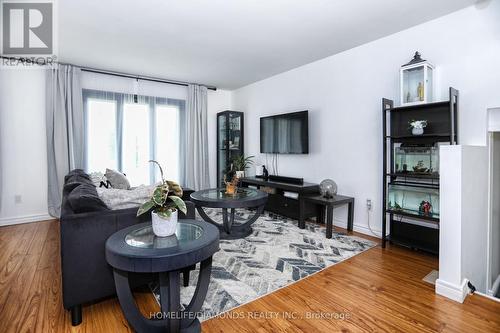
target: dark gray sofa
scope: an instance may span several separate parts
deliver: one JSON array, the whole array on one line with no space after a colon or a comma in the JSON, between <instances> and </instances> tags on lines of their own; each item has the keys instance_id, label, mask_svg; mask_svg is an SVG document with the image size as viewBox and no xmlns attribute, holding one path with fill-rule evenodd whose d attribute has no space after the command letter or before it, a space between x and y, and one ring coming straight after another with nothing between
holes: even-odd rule
<instances>
[{"instance_id":1,"label":"dark gray sofa","mask_svg":"<svg viewBox=\"0 0 500 333\"><path fill-rule=\"evenodd\" d=\"M137 208L117 210L109 210L99 198L87 174L80 170L73 170L65 179L62 202L60 222L60 243L63 303L64 308L71 311L72 324L77 325L81 323L82 317L82 305L115 295L115 289L112 271L105 258L105 243L108 237L117 231L134 224L147 221L149 216L136 217ZM154 277L150 275L136 275L131 278L131 284L136 287L151 282ZM195 218L194 204L186 200L188 211L186 215L180 213L179 218ZM95 193L95 198L93 197L92 188ZM75 197L75 193L81 196Z\"/></svg>"}]
</instances>

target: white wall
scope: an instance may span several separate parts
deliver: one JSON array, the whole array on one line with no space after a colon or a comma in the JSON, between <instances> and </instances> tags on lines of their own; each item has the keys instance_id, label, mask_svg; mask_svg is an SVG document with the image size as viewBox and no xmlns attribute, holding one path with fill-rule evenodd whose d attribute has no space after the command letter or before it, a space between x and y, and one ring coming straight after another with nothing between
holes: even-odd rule
<instances>
[{"instance_id":1,"label":"white wall","mask_svg":"<svg viewBox=\"0 0 500 333\"><path fill-rule=\"evenodd\" d=\"M0 225L38 220L49 219L47 208L47 176L45 120L45 78L43 70L9 69L0 69L0 169L2 181L0 191ZM16 195L21 196L21 202L17 204L15 200Z\"/></svg>"},{"instance_id":2,"label":"white wall","mask_svg":"<svg viewBox=\"0 0 500 333\"><path fill-rule=\"evenodd\" d=\"M486 108L500 103L500 56L500 1L482 2L481 8L473 6L421 25L281 74L236 90L233 97L234 108L245 112L246 128L245 149L247 154L259 155L259 116L310 109L310 154L301 156L280 156L280 174L303 177L308 181L318 182L325 178L333 178L338 184L340 193L354 196L357 202L355 214L355 230L367 232L367 214L365 202L368 197L373 200L374 206L371 216L373 229L381 231L382 201L382 122L381 99L385 97L393 99L399 104L399 66L408 61L416 50L437 66L437 99L447 99L448 86L452 86L460 90L459 129L459 140L464 144L485 144ZM346 211L336 210L336 217L345 225Z\"/></svg>"},{"instance_id":3,"label":"white wall","mask_svg":"<svg viewBox=\"0 0 500 333\"><path fill-rule=\"evenodd\" d=\"M462 157L462 202L454 208L460 207L462 211L462 259L462 277L471 281L478 291L485 293L487 277L486 272L488 251L487 247L488 233L488 187L489 175L488 170L489 166L488 151L487 146L463 146L464 151Z\"/></svg>"},{"instance_id":4,"label":"white wall","mask_svg":"<svg viewBox=\"0 0 500 333\"><path fill-rule=\"evenodd\" d=\"M81 71L81 84L83 89L92 89L106 91L113 91L117 92L151 96L163 97L186 100L187 96L187 90L185 86L165 84L140 80L136 83L133 79L89 72Z\"/></svg>"},{"instance_id":5,"label":"white wall","mask_svg":"<svg viewBox=\"0 0 500 333\"><path fill-rule=\"evenodd\" d=\"M45 120L45 75L44 70L10 69L0 69L0 157L1 187L0 226L3 225L49 219L47 207L47 182ZM101 75L97 80L84 72L82 82L83 87L115 91L123 91L134 92L129 80L112 78ZM209 134L215 134L215 113L222 110L231 108L231 96L230 92L222 90L208 92ZM186 87L140 82L139 93L186 99ZM215 175L214 159L210 159L210 172ZM209 137L209 147L214 147L216 139ZM15 203L15 195L20 195L22 200L20 204ZM210 152L211 156L215 156L215 152Z\"/></svg>"},{"instance_id":6,"label":"white wall","mask_svg":"<svg viewBox=\"0 0 500 333\"><path fill-rule=\"evenodd\" d=\"M488 148L484 146L472 146L457 145L453 146L442 146L440 150L441 191L440 202L441 213L440 220L440 247L439 278L436 282L436 292L462 303L467 293L466 282L468 279L479 292L485 293L487 288L487 263L488 251L487 247L488 233Z\"/></svg>"},{"instance_id":7,"label":"white wall","mask_svg":"<svg viewBox=\"0 0 500 333\"><path fill-rule=\"evenodd\" d=\"M454 146L443 146L440 150L440 170L444 171L440 177L441 192L440 201L440 256L439 279L436 284L436 292L456 300L462 302L465 296L462 275L461 247L462 239L461 216L462 211L456 204L462 202L461 176L462 172L462 146L456 145Z\"/></svg>"}]
</instances>

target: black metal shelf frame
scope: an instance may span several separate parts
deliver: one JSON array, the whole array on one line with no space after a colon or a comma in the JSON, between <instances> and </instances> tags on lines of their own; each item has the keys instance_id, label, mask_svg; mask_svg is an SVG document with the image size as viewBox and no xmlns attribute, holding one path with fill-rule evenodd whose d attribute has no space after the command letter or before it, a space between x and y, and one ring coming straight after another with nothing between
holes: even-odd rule
<instances>
[{"instance_id":1,"label":"black metal shelf frame","mask_svg":"<svg viewBox=\"0 0 500 333\"><path fill-rule=\"evenodd\" d=\"M453 145L458 144L458 120L457 120L459 96L459 90L449 87L449 100L446 101L399 107L394 107L394 101L382 98L383 124L383 134L382 138L383 148L383 191L382 196L383 200L382 235L382 247L386 247L386 241L394 237L391 233L395 215L429 222L439 225L439 218L431 216L426 216L393 210L387 208L388 196L388 189L390 184L403 186L422 187L432 189L439 189L439 175L412 175L396 173L394 169L394 146L399 143L412 143L419 144L447 142ZM433 116L439 124L433 129L421 136L414 136L404 133L402 121L411 114L422 112L422 120ZM419 248L419 244L413 245L408 239L404 242L407 246ZM426 245L423 250L434 252ZM387 220L389 223L389 235L387 235ZM398 124L392 123L394 119L399 120Z\"/></svg>"},{"instance_id":2,"label":"black metal shelf frame","mask_svg":"<svg viewBox=\"0 0 500 333\"><path fill-rule=\"evenodd\" d=\"M414 179L418 179L435 180L439 181L439 175L435 174L426 174L420 173L422 174L416 173L399 173L395 172L397 173L387 173L386 176L389 177L395 178Z\"/></svg>"},{"instance_id":3,"label":"black metal shelf frame","mask_svg":"<svg viewBox=\"0 0 500 333\"><path fill-rule=\"evenodd\" d=\"M429 222L435 222L433 223L439 224L439 217L420 215L421 214L412 213L405 211L390 209L386 209L386 213L394 215L398 215L404 217L412 218L422 220Z\"/></svg>"}]
</instances>

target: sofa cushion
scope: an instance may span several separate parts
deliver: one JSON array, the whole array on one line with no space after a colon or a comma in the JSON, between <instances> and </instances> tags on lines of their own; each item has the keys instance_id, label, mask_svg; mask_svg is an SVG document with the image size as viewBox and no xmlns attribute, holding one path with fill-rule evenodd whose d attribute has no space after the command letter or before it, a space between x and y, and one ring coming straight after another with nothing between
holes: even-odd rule
<instances>
[{"instance_id":1,"label":"sofa cushion","mask_svg":"<svg viewBox=\"0 0 500 333\"><path fill-rule=\"evenodd\" d=\"M67 195L71 192L78 186L82 184L83 183L79 182L75 181L76 182L68 182L64 184L63 189L63 196L66 195Z\"/></svg>"},{"instance_id":2,"label":"sofa cushion","mask_svg":"<svg viewBox=\"0 0 500 333\"><path fill-rule=\"evenodd\" d=\"M68 182L69 178L73 177L74 176L80 176L89 180L90 180L90 178L88 174L86 174L84 170L80 169L73 169L75 170L71 170L65 177L64 181L65 183Z\"/></svg>"},{"instance_id":3,"label":"sofa cushion","mask_svg":"<svg viewBox=\"0 0 500 333\"><path fill-rule=\"evenodd\" d=\"M105 211L109 209L105 204L99 197L96 190L95 186L91 184L82 183L77 186L69 193L68 198L69 203L74 213L81 213L99 211Z\"/></svg>"},{"instance_id":4,"label":"sofa cushion","mask_svg":"<svg viewBox=\"0 0 500 333\"><path fill-rule=\"evenodd\" d=\"M93 185L92 181L86 176L88 175L73 175L69 177L66 179L65 184L73 183L88 184Z\"/></svg>"}]
</instances>

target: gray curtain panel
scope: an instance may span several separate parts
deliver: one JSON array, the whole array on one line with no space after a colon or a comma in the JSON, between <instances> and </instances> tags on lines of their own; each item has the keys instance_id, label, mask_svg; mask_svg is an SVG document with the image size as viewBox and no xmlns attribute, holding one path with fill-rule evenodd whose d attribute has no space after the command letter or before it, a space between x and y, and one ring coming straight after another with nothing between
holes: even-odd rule
<instances>
[{"instance_id":1,"label":"gray curtain panel","mask_svg":"<svg viewBox=\"0 0 500 333\"><path fill-rule=\"evenodd\" d=\"M4 170L4 167L2 161L3 161L2 156L3 156L1 144L0 146L0 213L2 210L2 197L3 181L2 170ZM0 127L0 139L1 137L1 125Z\"/></svg>"},{"instance_id":2,"label":"gray curtain panel","mask_svg":"<svg viewBox=\"0 0 500 333\"><path fill-rule=\"evenodd\" d=\"M49 214L54 217L59 217L60 213L64 176L71 170L77 168L83 168L84 160L84 123L82 99L82 91L80 83L80 69L69 65L57 65L53 68L47 69L46 80L46 124L47 146L48 178L48 204Z\"/></svg>"},{"instance_id":3,"label":"gray curtain panel","mask_svg":"<svg viewBox=\"0 0 500 333\"><path fill-rule=\"evenodd\" d=\"M208 151L207 107L207 87L196 85L188 85L188 96L186 106L186 115L185 124L186 126L184 148L180 148L185 154L184 158L185 164L184 184L188 187L197 190L209 188L209 174Z\"/></svg>"}]
</instances>

